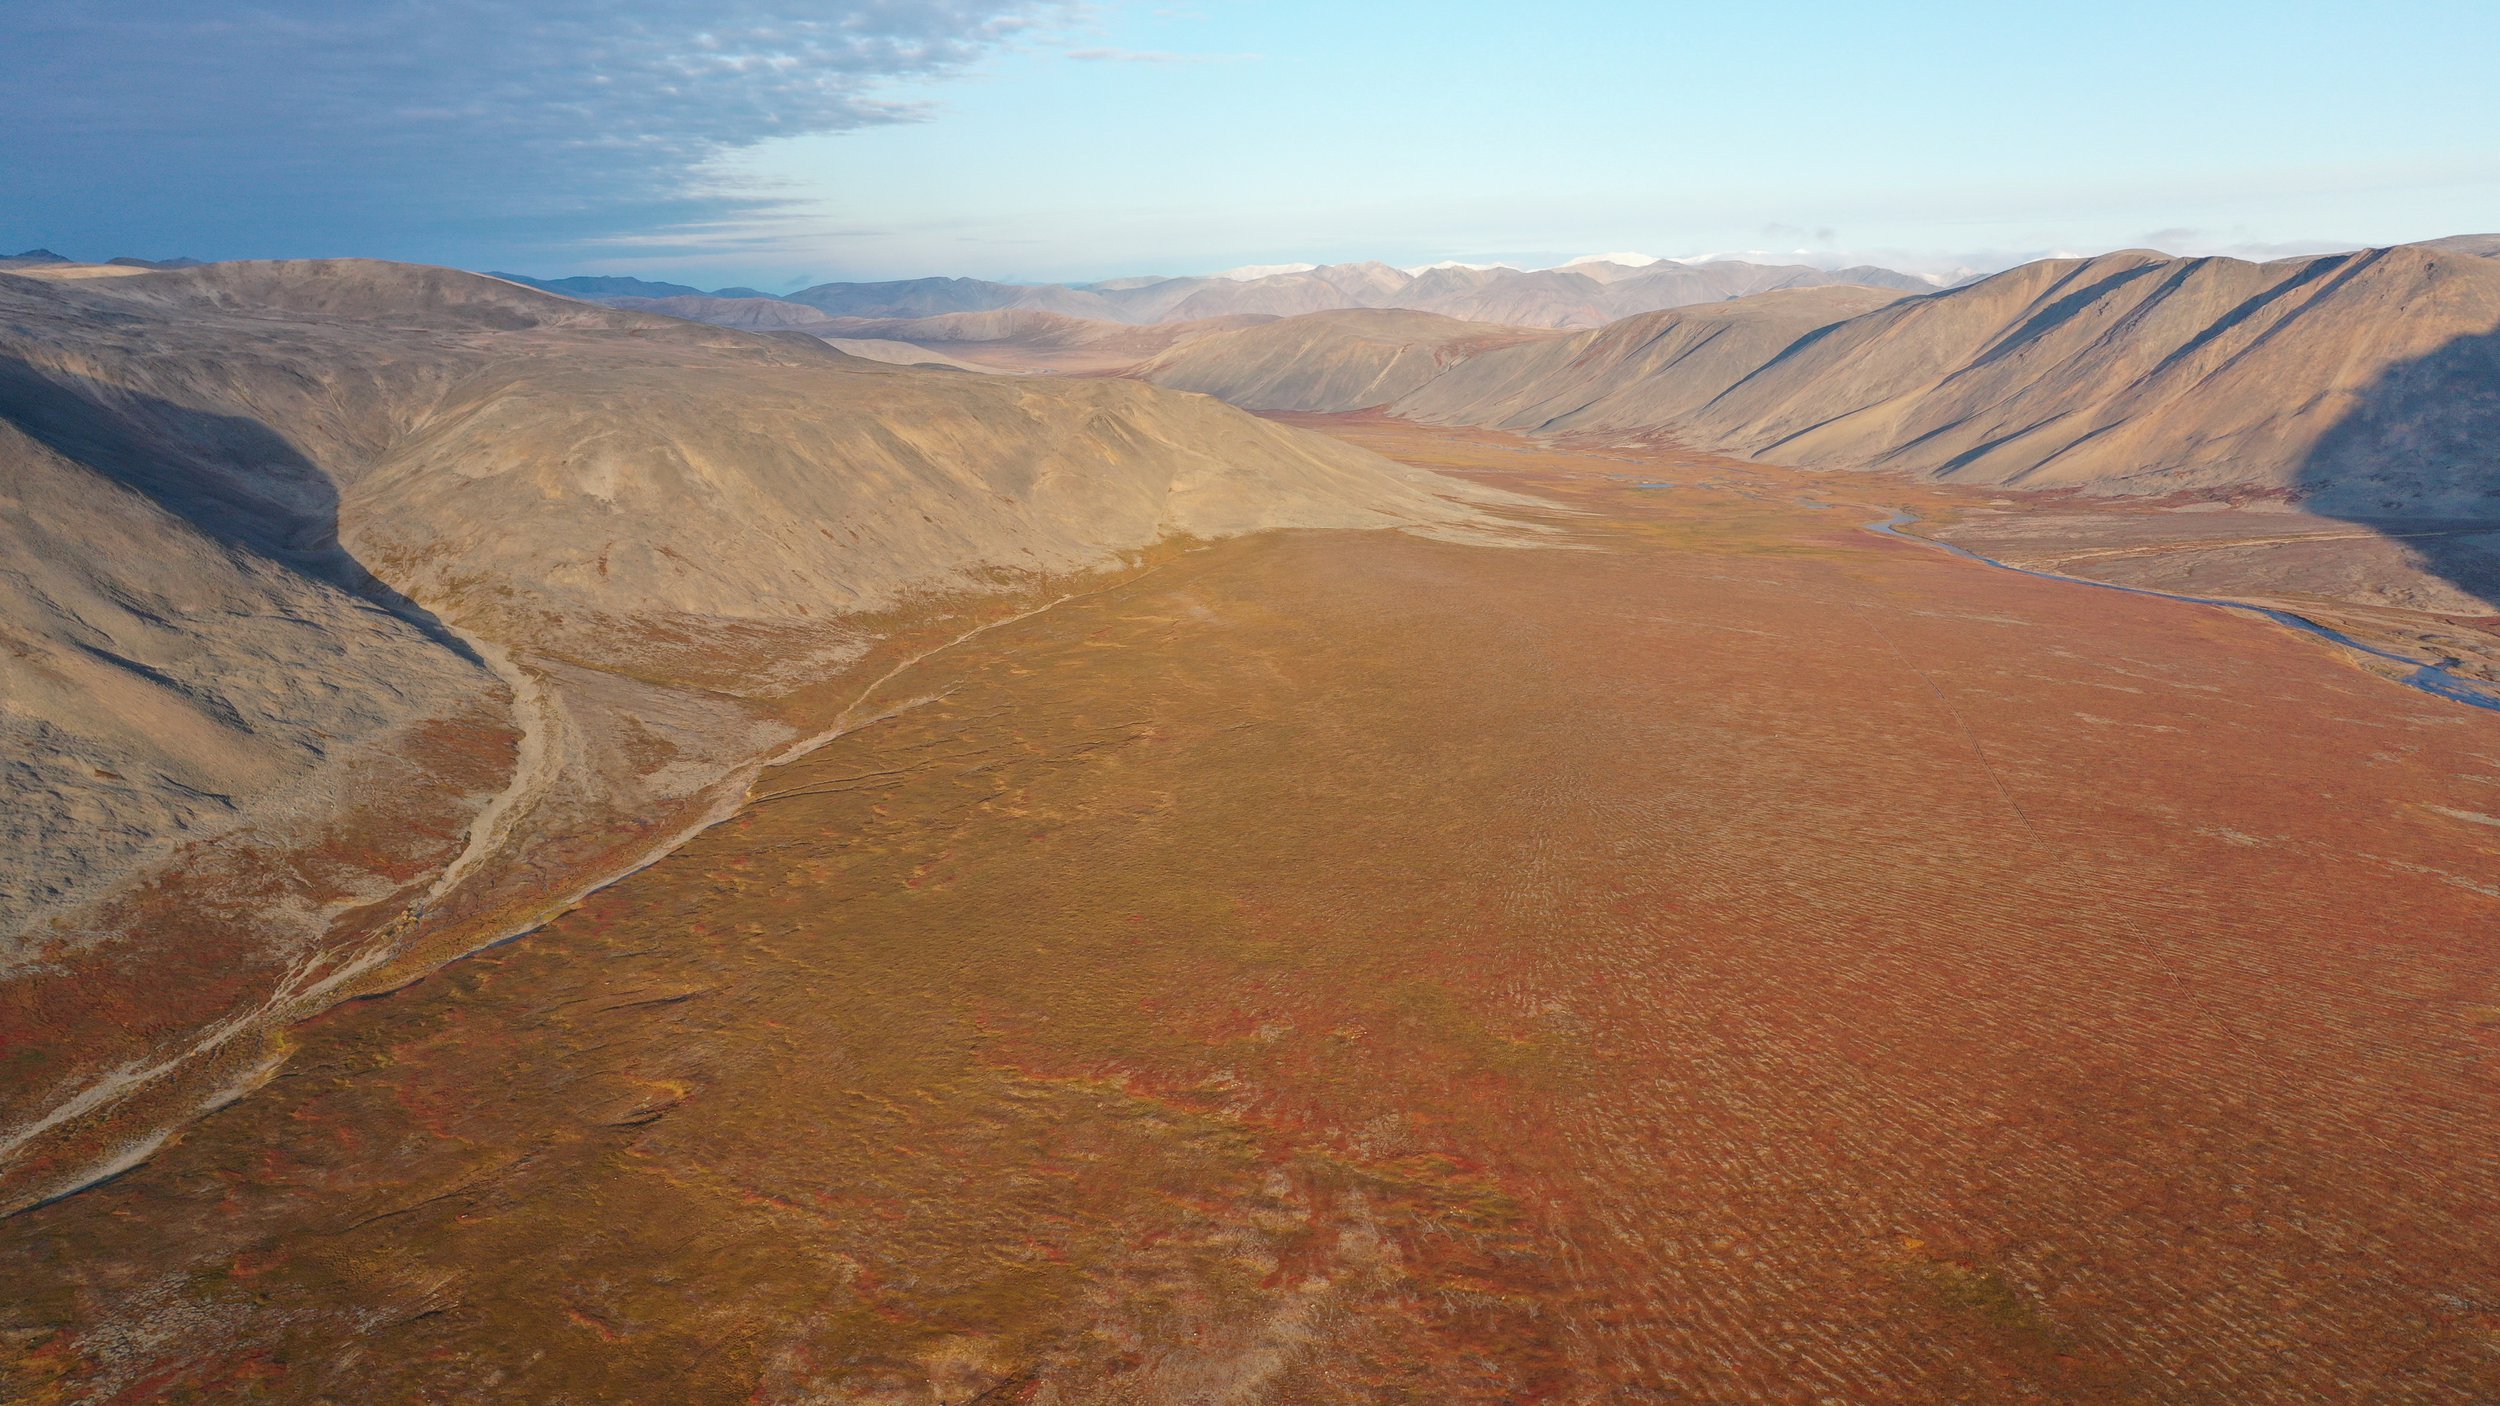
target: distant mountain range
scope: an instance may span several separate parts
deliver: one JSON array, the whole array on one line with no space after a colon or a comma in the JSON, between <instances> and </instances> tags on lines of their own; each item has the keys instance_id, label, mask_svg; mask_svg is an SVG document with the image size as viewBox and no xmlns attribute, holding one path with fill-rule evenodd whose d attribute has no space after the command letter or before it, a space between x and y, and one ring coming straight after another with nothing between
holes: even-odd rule
<instances>
[{"instance_id":1,"label":"distant mountain range","mask_svg":"<svg viewBox=\"0 0 2500 1406\"><path fill-rule=\"evenodd\" d=\"M738 326L800 326L759 307L772 302L808 308L827 318L904 319L1024 308L1135 326L1244 315L1285 316L1359 308L1407 309L1470 321L1550 328L1594 327L1629 315L1788 288L1843 285L1928 293L1938 285L1915 275L1869 266L1836 270L1724 260L1690 263L1627 254L1599 256L1544 270L1445 264L1407 270L1376 262L1239 270L1227 275L1127 278L1083 285L1001 283L969 278L934 278L872 283L827 283L777 297L747 288L704 291L684 285L614 277L540 279L502 272L491 276L590 301L699 298L760 305L753 308L707 307L680 314Z\"/></svg>"}]
</instances>

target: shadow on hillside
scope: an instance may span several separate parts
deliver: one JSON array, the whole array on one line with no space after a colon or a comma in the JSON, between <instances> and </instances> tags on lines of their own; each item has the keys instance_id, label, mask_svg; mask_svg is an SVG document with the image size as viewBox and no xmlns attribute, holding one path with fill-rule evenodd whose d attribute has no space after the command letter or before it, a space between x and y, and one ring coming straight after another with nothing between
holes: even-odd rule
<instances>
[{"instance_id":1,"label":"shadow on hillside","mask_svg":"<svg viewBox=\"0 0 2500 1406\"><path fill-rule=\"evenodd\" d=\"M2294 480L2307 508L2313 513L2391 532L2400 531L2425 568L2500 612L2500 331L2457 338L2429 354L2388 368L2362 395L2358 404L2319 441Z\"/></svg>"},{"instance_id":2,"label":"shadow on hillside","mask_svg":"<svg viewBox=\"0 0 2500 1406\"><path fill-rule=\"evenodd\" d=\"M474 649L439 618L377 579L339 542L339 490L330 475L268 426L256 420L188 407L108 383L41 370L16 357L0 356L0 417L55 453L149 499L212 539L358 597L392 614L472 664L485 665Z\"/></svg>"}]
</instances>

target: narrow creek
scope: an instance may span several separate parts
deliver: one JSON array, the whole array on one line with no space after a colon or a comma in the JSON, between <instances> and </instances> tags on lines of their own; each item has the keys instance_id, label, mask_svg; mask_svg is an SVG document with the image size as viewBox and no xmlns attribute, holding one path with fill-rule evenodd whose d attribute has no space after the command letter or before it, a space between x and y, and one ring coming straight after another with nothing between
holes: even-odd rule
<instances>
[{"instance_id":1,"label":"narrow creek","mask_svg":"<svg viewBox=\"0 0 2500 1406\"><path fill-rule=\"evenodd\" d=\"M1919 520L1914 512L1899 510L1883 521L1862 524L1870 532L1936 549L1984 565L2035 578L2247 613L2381 660L2403 666L2408 672L2394 677L2394 681L2431 695L2487 711L2500 712L2500 689L2455 674L2454 659L2430 663L2361 641L2344 633L2291 612L2228 599L2174 593L2017 566L1952 543L1900 530Z\"/></svg>"}]
</instances>

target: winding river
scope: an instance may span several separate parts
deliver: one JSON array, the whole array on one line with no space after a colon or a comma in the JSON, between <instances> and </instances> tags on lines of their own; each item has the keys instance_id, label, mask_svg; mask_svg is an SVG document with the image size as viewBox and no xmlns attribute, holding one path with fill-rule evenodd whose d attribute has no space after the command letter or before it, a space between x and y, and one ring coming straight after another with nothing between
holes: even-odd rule
<instances>
[{"instance_id":1,"label":"winding river","mask_svg":"<svg viewBox=\"0 0 2500 1406\"><path fill-rule=\"evenodd\" d=\"M1882 521L1863 524L1868 531L1943 551L1994 568L2041 579L2252 614L2292 629L2408 669L2394 680L2422 692L2482 710L2500 712L2500 689L2454 673L2454 659L2431 664L2360 640L2291 612L2234 600L2173 593L2016 566L1947 542L1900 530L1918 519L1916 514L1901 509Z\"/></svg>"}]
</instances>

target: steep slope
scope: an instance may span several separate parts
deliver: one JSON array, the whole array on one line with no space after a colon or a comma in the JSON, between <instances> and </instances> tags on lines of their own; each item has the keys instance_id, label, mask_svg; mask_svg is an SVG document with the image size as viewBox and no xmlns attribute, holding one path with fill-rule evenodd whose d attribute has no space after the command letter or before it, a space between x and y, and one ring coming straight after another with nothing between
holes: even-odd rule
<instances>
[{"instance_id":1,"label":"steep slope","mask_svg":"<svg viewBox=\"0 0 2500 1406\"><path fill-rule=\"evenodd\" d=\"M2489 516L2500 509L2500 261L2420 245L2261 263L2138 252L2033 263L1953 290L1903 299L1837 289L1792 290L1624 320L1570 341L1498 350L1462 364L1392 404L1393 413L1421 420L1530 430L1660 433L1701 448L1819 467L1882 467L1962 481L2120 493L2260 494L2306 501L2319 511L2358 516Z\"/></svg>"},{"instance_id":2,"label":"steep slope","mask_svg":"<svg viewBox=\"0 0 2500 1406\"><path fill-rule=\"evenodd\" d=\"M117 875L248 823L269 799L360 752L397 743L423 724L451 718L501 685L482 665L444 648L417 624L346 588L271 533L256 543L250 530L282 519L195 522L151 496L134 460L144 443L85 435L16 359L0 359L0 678L0 793L0 970L16 964L14 933L32 918L88 897Z\"/></svg>"},{"instance_id":3,"label":"steep slope","mask_svg":"<svg viewBox=\"0 0 2500 1406\"><path fill-rule=\"evenodd\" d=\"M1867 288L1825 287L1772 292L1735 300L1637 315L1565 338L1512 345L1467 359L1401 397L1392 408L1399 415L1428 422L1480 424L1533 432L1650 428L1689 415L1812 331L1897 300L1900 294Z\"/></svg>"},{"instance_id":4,"label":"steep slope","mask_svg":"<svg viewBox=\"0 0 2500 1406\"><path fill-rule=\"evenodd\" d=\"M10 827L0 878L24 922L0 996L0 1045L44 1051L0 1089L0 1191L29 1195L127 1153L128 1137L260 1068L263 1033L369 981L525 925L734 804L762 758L836 722L841 670L917 638L939 643L1039 590L1179 534L1208 538L1278 527L1446 526L1473 521L1482 492L1197 398L1128 382L1056 382L882 366L788 334L760 336L564 299L473 274L354 261L231 265L80 281L0 276L0 464L12 505L0 594ZM178 850L220 826L252 826L248 841Z\"/></svg>"},{"instance_id":5,"label":"steep slope","mask_svg":"<svg viewBox=\"0 0 2500 1406\"><path fill-rule=\"evenodd\" d=\"M1330 412L1383 406L1428 384L1454 364L1499 348L1541 343L1560 334L1466 322L1407 310L1353 310L1317 313L1199 337L1159 355L1129 373L1153 384L1205 393L1246 408Z\"/></svg>"}]
</instances>

